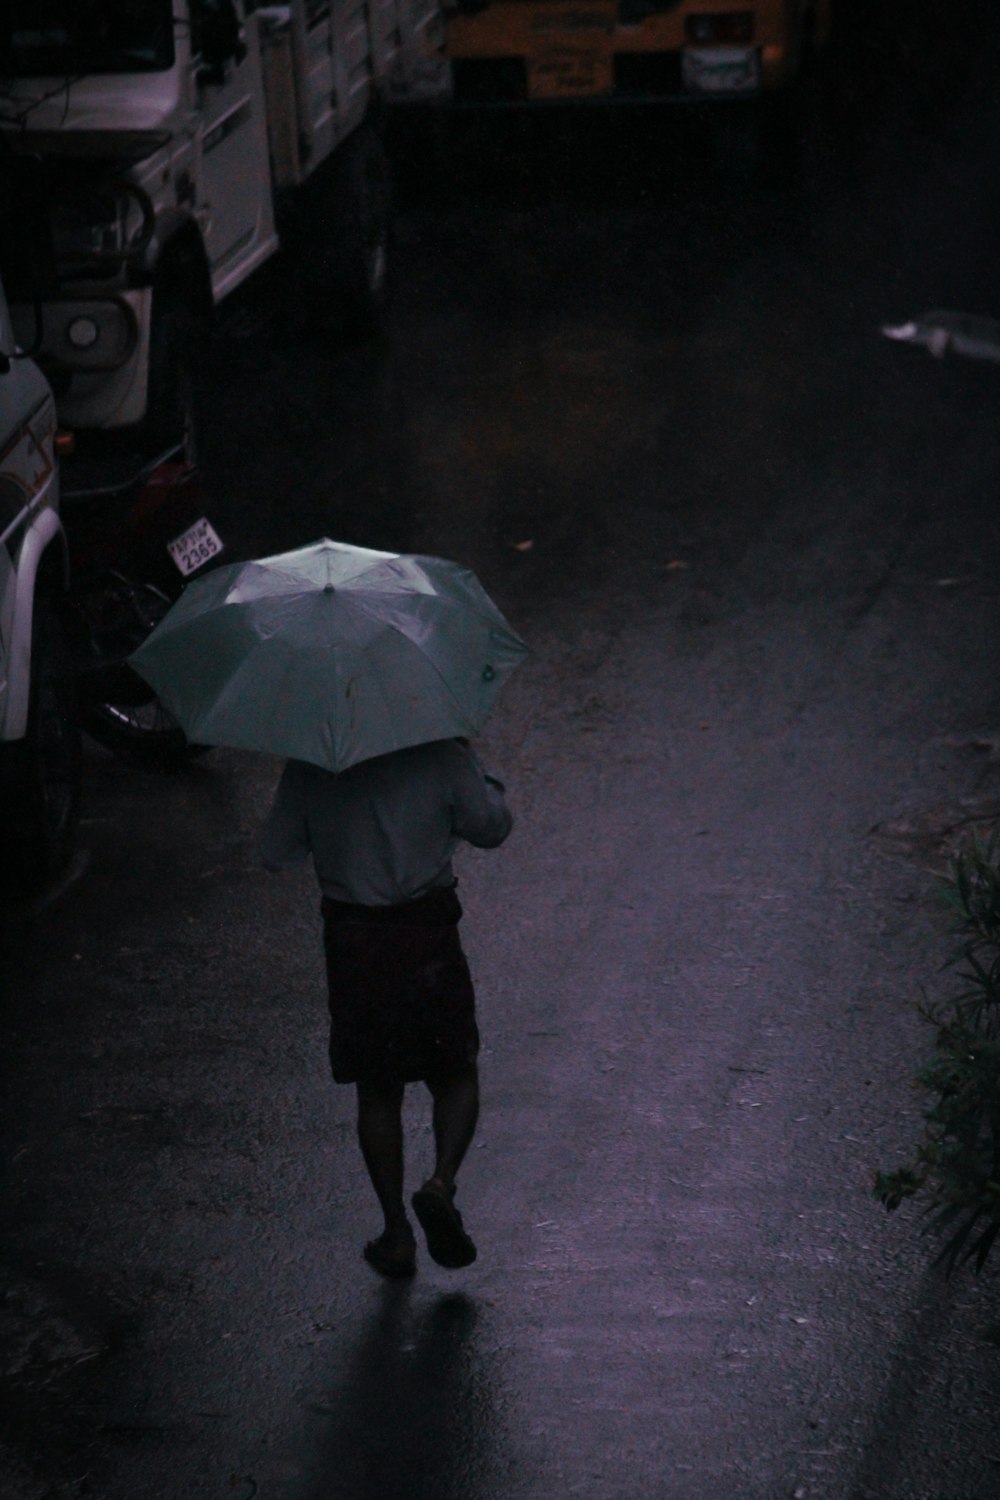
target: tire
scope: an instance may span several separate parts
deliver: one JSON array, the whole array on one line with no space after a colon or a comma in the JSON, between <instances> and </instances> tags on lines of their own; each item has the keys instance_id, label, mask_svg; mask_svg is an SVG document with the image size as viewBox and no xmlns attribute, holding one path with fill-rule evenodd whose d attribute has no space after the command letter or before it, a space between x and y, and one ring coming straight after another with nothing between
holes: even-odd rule
<instances>
[{"instance_id":1,"label":"tire","mask_svg":"<svg viewBox=\"0 0 1000 1500\"><path fill-rule=\"evenodd\" d=\"M180 289L172 292L164 288L154 290L150 340L147 414L140 426L140 441L145 456L151 459L173 451L192 468L200 458L200 412L196 375L204 343L203 327L197 315L182 302Z\"/></svg>"},{"instance_id":2,"label":"tire","mask_svg":"<svg viewBox=\"0 0 1000 1500\"><path fill-rule=\"evenodd\" d=\"M309 329L341 333L372 334L382 330L387 304L393 197L389 157L379 130L365 122L334 153L328 167L304 193L285 238L292 261L291 282L296 300L302 299L296 311L296 322Z\"/></svg>"},{"instance_id":3,"label":"tire","mask_svg":"<svg viewBox=\"0 0 1000 1500\"><path fill-rule=\"evenodd\" d=\"M28 727L25 739L0 746L0 817L3 829L3 858L0 883L4 896L22 900L34 896L62 873L74 852L79 816L81 755L77 684L72 654L53 601L43 596L36 601L33 625Z\"/></svg>"},{"instance_id":4,"label":"tire","mask_svg":"<svg viewBox=\"0 0 1000 1500\"><path fill-rule=\"evenodd\" d=\"M86 706L83 716L84 727L94 739L118 756L135 764L173 768L180 766L204 752L207 747L191 745L177 722L151 690L139 701L124 700L92 702Z\"/></svg>"},{"instance_id":5,"label":"tire","mask_svg":"<svg viewBox=\"0 0 1000 1500\"><path fill-rule=\"evenodd\" d=\"M378 329L386 312L392 215L392 193L390 161L380 133L373 125L363 124L343 146L338 196L339 221L337 231L339 264L335 292L341 303L346 324L365 329Z\"/></svg>"},{"instance_id":6,"label":"tire","mask_svg":"<svg viewBox=\"0 0 1000 1500\"><path fill-rule=\"evenodd\" d=\"M164 767L179 766L205 749L191 744L178 724L150 687L125 664L128 656L136 650L170 607L170 599L153 585L133 584L113 574L78 604L91 645L83 656L81 723L91 737L115 754L131 762Z\"/></svg>"}]
</instances>

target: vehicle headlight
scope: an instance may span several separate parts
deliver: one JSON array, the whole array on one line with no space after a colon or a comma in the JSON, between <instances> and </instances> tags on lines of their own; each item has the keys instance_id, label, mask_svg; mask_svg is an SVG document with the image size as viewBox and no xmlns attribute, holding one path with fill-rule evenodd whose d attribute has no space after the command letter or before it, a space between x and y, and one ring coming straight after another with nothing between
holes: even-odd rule
<instances>
[{"instance_id":1,"label":"vehicle headlight","mask_svg":"<svg viewBox=\"0 0 1000 1500\"><path fill-rule=\"evenodd\" d=\"M63 277L103 270L111 274L130 256L141 252L152 234L152 210L144 192L130 184L112 183L98 187L91 185L82 189L60 193L53 204L52 217L53 243Z\"/></svg>"}]
</instances>

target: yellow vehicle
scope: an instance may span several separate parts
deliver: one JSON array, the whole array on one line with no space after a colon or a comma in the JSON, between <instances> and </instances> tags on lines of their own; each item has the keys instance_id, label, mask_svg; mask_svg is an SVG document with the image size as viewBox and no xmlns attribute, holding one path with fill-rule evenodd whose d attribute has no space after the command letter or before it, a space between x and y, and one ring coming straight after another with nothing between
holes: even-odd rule
<instances>
[{"instance_id":1,"label":"yellow vehicle","mask_svg":"<svg viewBox=\"0 0 1000 1500\"><path fill-rule=\"evenodd\" d=\"M445 57L450 66L450 93L455 104L511 105L585 99L674 100L752 96L771 91L795 79L810 52L823 44L829 29L831 0L741 0L729 6L716 0L449 0L445 5Z\"/></svg>"}]
</instances>

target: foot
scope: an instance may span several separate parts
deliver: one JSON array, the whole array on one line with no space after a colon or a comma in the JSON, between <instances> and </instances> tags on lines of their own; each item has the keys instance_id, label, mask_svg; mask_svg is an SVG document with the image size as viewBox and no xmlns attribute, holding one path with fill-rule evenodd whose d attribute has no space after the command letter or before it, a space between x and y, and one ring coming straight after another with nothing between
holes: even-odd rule
<instances>
[{"instance_id":1,"label":"foot","mask_svg":"<svg viewBox=\"0 0 1000 1500\"><path fill-rule=\"evenodd\" d=\"M414 1236L391 1236L385 1231L381 1236L366 1243L363 1250L364 1257L370 1266L385 1277L408 1277L414 1275L416 1270L416 1249Z\"/></svg>"},{"instance_id":2,"label":"foot","mask_svg":"<svg viewBox=\"0 0 1000 1500\"><path fill-rule=\"evenodd\" d=\"M428 1251L434 1261L441 1266L450 1269L458 1269L469 1265L477 1258L476 1246L464 1228L461 1216L453 1202L454 1188L448 1188L436 1178L431 1178L411 1197L414 1211L426 1235Z\"/></svg>"}]
</instances>

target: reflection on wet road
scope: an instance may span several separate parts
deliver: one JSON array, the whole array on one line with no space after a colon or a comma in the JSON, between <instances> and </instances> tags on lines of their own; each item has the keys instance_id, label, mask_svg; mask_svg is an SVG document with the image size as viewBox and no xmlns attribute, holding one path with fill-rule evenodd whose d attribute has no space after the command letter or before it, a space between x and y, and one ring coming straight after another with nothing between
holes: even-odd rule
<instances>
[{"instance_id":1,"label":"reflection on wet road","mask_svg":"<svg viewBox=\"0 0 1000 1500\"><path fill-rule=\"evenodd\" d=\"M481 1311L475 1299L460 1292L415 1297L410 1286L386 1286L361 1326L354 1346L337 1352L338 1377L328 1386L325 1397L309 1405L320 1436L303 1446L314 1449L315 1476L301 1492L313 1500L467 1500L504 1491L503 1390L496 1385L496 1354L476 1333Z\"/></svg>"}]
</instances>

